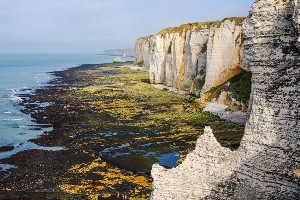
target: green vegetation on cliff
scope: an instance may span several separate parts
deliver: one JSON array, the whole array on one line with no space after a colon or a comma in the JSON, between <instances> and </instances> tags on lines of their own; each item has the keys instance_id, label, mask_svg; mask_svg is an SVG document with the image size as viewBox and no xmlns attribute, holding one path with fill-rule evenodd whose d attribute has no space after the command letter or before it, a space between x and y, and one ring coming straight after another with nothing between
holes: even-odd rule
<instances>
[{"instance_id":1,"label":"green vegetation on cliff","mask_svg":"<svg viewBox=\"0 0 300 200\"><path fill-rule=\"evenodd\" d=\"M193 29L197 32L198 32L203 29L208 29L213 26L218 27L220 27L221 24L227 20L234 21L235 21L236 25L240 25L241 26L246 18L244 17L233 17L229 18L226 18L222 20L218 21L199 22L184 24L178 27L171 27L164 29L158 33L159 35L164 36L171 33L179 33L180 35L184 32L186 32L189 30L193 30Z\"/></svg>"},{"instance_id":2,"label":"green vegetation on cliff","mask_svg":"<svg viewBox=\"0 0 300 200\"><path fill-rule=\"evenodd\" d=\"M220 95L222 91L230 92L233 98L234 98L239 101L247 101L250 99L251 89L251 79L252 75L251 72L248 72L243 70L242 72L235 76L230 79L224 83L216 87L213 87L210 91L206 92L210 94L210 99L207 101L211 101L212 98L216 98Z\"/></svg>"},{"instance_id":3,"label":"green vegetation on cliff","mask_svg":"<svg viewBox=\"0 0 300 200\"><path fill-rule=\"evenodd\" d=\"M224 103L228 105L228 109L235 112L236 111L241 110L245 112L247 111L251 92L251 80L252 76L251 72L249 72L242 70L242 72L235 76L230 79L224 83L218 86L214 87L204 94L204 99L206 102L210 102L214 99L216 99L217 100L220 96L222 92L227 92L228 97L230 97L229 99L227 98ZM238 103L231 100L235 99Z\"/></svg>"}]
</instances>

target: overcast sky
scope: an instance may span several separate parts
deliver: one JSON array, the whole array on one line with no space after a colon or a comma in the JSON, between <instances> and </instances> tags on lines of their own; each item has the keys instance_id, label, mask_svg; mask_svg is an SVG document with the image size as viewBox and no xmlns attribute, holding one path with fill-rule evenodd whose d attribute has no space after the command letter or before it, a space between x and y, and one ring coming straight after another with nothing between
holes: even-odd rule
<instances>
[{"instance_id":1,"label":"overcast sky","mask_svg":"<svg viewBox=\"0 0 300 200\"><path fill-rule=\"evenodd\" d=\"M105 49L126 48L134 47L135 40L139 37L154 34L167 27L179 25L185 23L222 19L226 17L237 16L247 16L253 0L141 0L0 0L0 53L98 53Z\"/></svg>"}]
</instances>

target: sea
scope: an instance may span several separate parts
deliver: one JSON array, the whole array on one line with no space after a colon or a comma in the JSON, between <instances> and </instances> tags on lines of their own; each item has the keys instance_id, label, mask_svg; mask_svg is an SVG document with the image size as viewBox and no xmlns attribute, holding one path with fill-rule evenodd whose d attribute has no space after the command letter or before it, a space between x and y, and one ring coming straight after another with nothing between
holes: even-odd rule
<instances>
[{"instance_id":1,"label":"sea","mask_svg":"<svg viewBox=\"0 0 300 200\"><path fill-rule=\"evenodd\" d=\"M16 95L33 92L36 89L47 85L47 82L54 78L54 77L47 72L56 71L78 66L82 64L93 64L112 63L115 56L90 54L0 54L0 146L14 146L13 151L0 152L0 159L9 157L21 151L32 149L56 150L60 150L60 147L42 147L28 141L29 140L37 137L45 131L51 131L51 128L45 128L41 130L34 130L31 128L37 125L30 116L21 112L21 108L18 103L23 100ZM4 170L14 166L0 164L0 168ZM125 58L125 61L131 61L133 58Z\"/></svg>"}]
</instances>

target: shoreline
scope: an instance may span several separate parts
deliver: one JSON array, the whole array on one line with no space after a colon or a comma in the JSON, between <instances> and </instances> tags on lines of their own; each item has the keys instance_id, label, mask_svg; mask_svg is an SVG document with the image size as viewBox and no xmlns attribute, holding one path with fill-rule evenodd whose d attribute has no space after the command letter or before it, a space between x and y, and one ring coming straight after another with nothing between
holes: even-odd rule
<instances>
[{"instance_id":1,"label":"shoreline","mask_svg":"<svg viewBox=\"0 0 300 200\"><path fill-rule=\"evenodd\" d=\"M124 55L112 54L103 54L105 53L101 54L102 53L98 54L95 55L101 55L114 56L122 56ZM125 56L125 58L134 58L134 56Z\"/></svg>"},{"instance_id":2,"label":"shoreline","mask_svg":"<svg viewBox=\"0 0 300 200\"><path fill-rule=\"evenodd\" d=\"M221 118L227 120L244 125L245 125L248 118L248 112L244 112L240 111L236 112L227 111L225 110L229 107L227 106L222 104L214 103L208 103L203 110L204 111L209 112L220 117Z\"/></svg>"},{"instance_id":3,"label":"shoreline","mask_svg":"<svg viewBox=\"0 0 300 200\"><path fill-rule=\"evenodd\" d=\"M214 116L195 112L191 113L184 110L185 106L193 108L195 103L187 101L185 96L155 89L147 80L148 72L133 70L123 67L129 63L119 64L84 65L61 71L50 72L56 77L49 82L49 86L38 89L28 96L23 103L26 108L23 112L31 115L38 124L53 124L53 130L45 133L37 138L29 141L42 146L60 146L64 148L59 151L25 151L17 154L6 162L15 164L19 167L8 170L10 175L8 180L7 173L0 172L2 179L0 186L0 191L9 188L16 192L26 185L28 193L34 189L38 191L60 191L53 196L66 195L70 197L75 194L89 195L93 194L106 195L116 199L118 193L136 197L148 198L151 191L151 181L150 172L152 164L157 163L171 167L176 166L180 155L181 160L193 148L196 140L203 130L205 125L210 124L220 131L216 132L222 144L234 147L238 144L239 133L243 132L243 128L234 124L226 125L226 130L234 130L230 136L233 144L227 143L224 139L223 121ZM47 107L32 106L32 102L52 102ZM43 181L42 186L36 183L42 173ZM22 187L19 183L20 178L24 183ZM30 178L25 174L33 174ZM17 194L10 192L11 196ZM114 174L112 179L109 174ZM90 183L84 183L87 179ZM26 181L22 177L27 177Z\"/></svg>"}]
</instances>

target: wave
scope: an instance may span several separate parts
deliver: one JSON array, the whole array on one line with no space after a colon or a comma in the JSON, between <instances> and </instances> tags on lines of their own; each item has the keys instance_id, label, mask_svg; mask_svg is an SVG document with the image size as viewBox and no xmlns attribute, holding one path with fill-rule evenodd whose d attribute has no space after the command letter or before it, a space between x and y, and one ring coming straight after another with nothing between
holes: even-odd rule
<instances>
[{"instance_id":1,"label":"wave","mask_svg":"<svg viewBox=\"0 0 300 200\"><path fill-rule=\"evenodd\" d=\"M21 121L25 118L17 118L11 119L5 118L1 120L6 121Z\"/></svg>"},{"instance_id":2,"label":"wave","mask_svg":"<svg viewBox=\"0 0 300 200\"><path fill-rule=\"evenodd\" d=\"M23 102L23 99L21 97L15 96L17 95L17 91L13 89L11 89L12 92L9 96L9 100L15 104Z\"/></svg>"},{"instance_id":3,"label":"wave","mask_svg":"<svg viewBox=\"0 0 300 200\"><path fill-rule=\"evenodd\" d=\"M17 168L17 166L9 164L0 164L0 168L2 171L6 171L13 168Z\"/></svg>"},{"instance_id":4,"label":"wave","mask_svg":"<svg viewBox=\"0 0 300 200\"><path fill-rule=\"evenodd\" d=\"M0 159L11 157L13 155L22 151L35 149L38 150L55 151L63 150L63 148L61 147L50 147L40 146L32 142L26 142L21 144L15 145L14 146L15 148L11 151L5 152L1 152L0 155Z\"/></svg>"}]
</instances>

